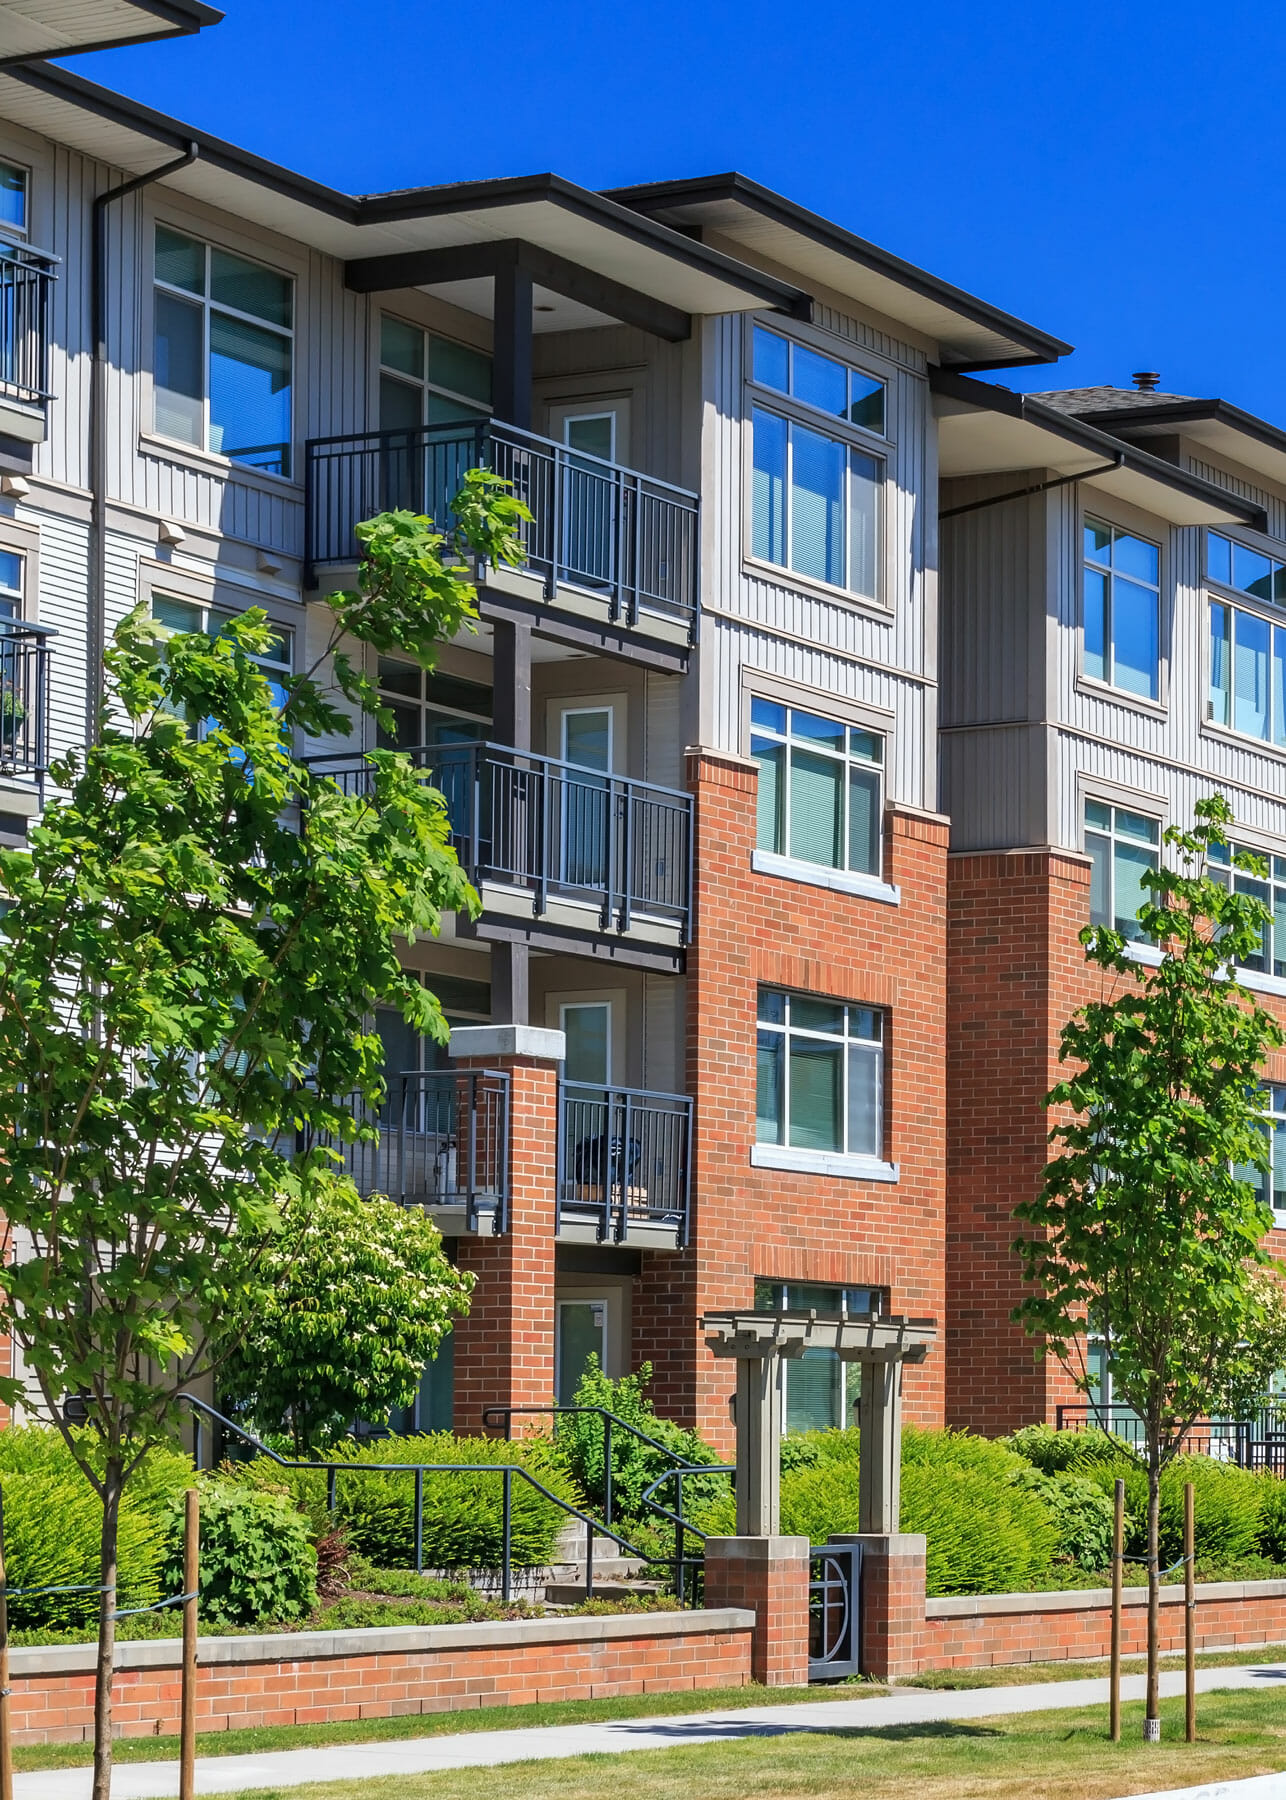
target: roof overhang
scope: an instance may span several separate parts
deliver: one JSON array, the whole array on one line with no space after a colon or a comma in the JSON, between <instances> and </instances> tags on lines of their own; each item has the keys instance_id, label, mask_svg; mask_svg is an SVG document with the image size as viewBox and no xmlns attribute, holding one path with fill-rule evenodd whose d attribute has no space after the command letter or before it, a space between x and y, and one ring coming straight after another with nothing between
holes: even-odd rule
<instances>
[{"instance_id":1,"label":"roof overhang","mask_svg":"<svg viewBox=\"0 0 1286 1800\"><path fill-rule=\"evenodd\" d=\"M1112 495L1177 525L1246 524L1261 530L1265 522L1262 509L1097 426L1061 413L1034 399L942 368L930 371L939 441L939 472L942 479L1048 469L1058 478L1083 479L1089 488Z\"/></svg>"},{"instance_id":2,"label":"roof overhang","mask_svg":"<svg viewBox=\"0 0 1286 1800\"><path fill-rule=\"evenodd\" d=\"M767 307L807 317L812 303L806 291L553 173L456 184L358 197L328 187L47 63L0 70L0 110L6 118L131 174L143 172L194 142L200 154L191 165L166 177L163 186L348 262L520 242L681 313L710 314ZM476 278L426 285L459 306L490 315L491 281ZM546 328L604 322L613 315L574 302Z\"/></svg>"},{"instance_id":3,"label":"roof overhang","mask_svg":"<svg viewBox=\"0 0 1286 1800\"><path fill-rule=\"evenodd\" d=\"M1286 485L1286 431L1219 399L1193 399L1107 412L1097 411L1091 417L1100 428L1122 437L1143 438L1180 435L1211 450L1218 457L1256 471L1279 485Z\"/></svg>"},{"instance_id":4,"label":"roof overhang","mask_svg":"<svg viewBox=\"0 0 1286 1800\"><path fill-rule=\"evenodd\" d=\"M642 214L690 231L710 229L756 255L905 325L937 344L940 363L965 370L1052 362L1069 353L1072 346L943 281L741 175L732 173L681 181L662 182L609 190L609 196Z\"/></svg>"},{"instance_id":5,"label":"roof overhang","mask_svg":"<svg viewBox=\"0 0 1286 1800\"><path fill-rule=\"evenodd\" d=\"M0 68L19 61L71 55L192 34L221 21L223 14L198 0L0 0Z\"/></svg>"}]
</instances>

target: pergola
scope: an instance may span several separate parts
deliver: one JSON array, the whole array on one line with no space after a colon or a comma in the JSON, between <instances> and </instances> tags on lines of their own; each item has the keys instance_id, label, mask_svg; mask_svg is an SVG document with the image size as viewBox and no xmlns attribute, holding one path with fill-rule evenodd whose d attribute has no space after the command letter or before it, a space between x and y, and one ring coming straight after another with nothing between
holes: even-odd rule
<instances>
[{"instance_id":1,"label":"pergola","mask_svg":"<svg viewBox=\"0 0 1286 1800\"><path fill-rule=\"evenodd\" d=\"M737 1536L774 1538L779 1532L780 1498L779 1447L782 1430L781 1361L799 1359L808 1348L834 1351L842 1362L860 1364L863 1373L857 1410L860 1441L858 1532L887 1535L899 1530L902 1370L906 1363L922 1363L937 1336L936 1320L872 1314L824 1315L815 1312L732 1312L708 1314L702 1321L708 1346L716 1356L737 1359L737 1383L734 1415L737 1435L736 1482Z\"/></svg>"}]
</instances>

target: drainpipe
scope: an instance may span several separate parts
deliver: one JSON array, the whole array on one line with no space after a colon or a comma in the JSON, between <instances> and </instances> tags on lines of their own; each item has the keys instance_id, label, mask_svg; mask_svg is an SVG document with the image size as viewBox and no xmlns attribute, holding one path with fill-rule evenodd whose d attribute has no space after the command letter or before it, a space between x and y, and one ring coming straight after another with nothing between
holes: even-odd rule
<instances>
[{"instance_id":1,"label":"drainpipe","mask_svg":"<svg viewBox=\"0 0 1286 1800\"><path fill-rule=\"evenodd\" d=\"M106 418L108 356L107 335L107 216L109 206L164 177L192 164L200 154L199 144L191 141L182 155L156 169L133 178L96 196L92 204L91 266L91 332L93 352L89 406L89 442L91 513L88 576L86 742L97 742L104 685L103 659L106 641L106 523L107 447Z\"/></svg>"}]
</instances>

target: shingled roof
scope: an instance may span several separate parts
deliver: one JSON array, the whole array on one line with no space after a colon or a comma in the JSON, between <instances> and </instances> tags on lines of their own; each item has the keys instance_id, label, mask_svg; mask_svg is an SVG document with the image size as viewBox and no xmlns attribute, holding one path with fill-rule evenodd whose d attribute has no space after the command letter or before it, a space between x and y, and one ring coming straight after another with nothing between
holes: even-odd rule
<instances>
[{"instance_id":1,"label":"shingled roof","mask_svg":"<svg viewBox=\"0 0 1286 1800\"><path fill-rule=\"evenodd\" d=\"M1099 412L1114 412L1133 408L1146 409L1173 403L1185 403L1196 397L1140 389L1108 386L1087 387L1039 392L1030 396L1054 410L1074 416L1083 416Z\"/></svg>"}]
</instances>

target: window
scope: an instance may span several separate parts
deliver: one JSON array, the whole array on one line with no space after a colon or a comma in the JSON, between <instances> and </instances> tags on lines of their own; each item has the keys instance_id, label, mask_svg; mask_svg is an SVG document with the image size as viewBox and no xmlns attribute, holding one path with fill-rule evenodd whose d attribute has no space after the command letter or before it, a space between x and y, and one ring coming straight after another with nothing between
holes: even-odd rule
<instances>
[{"instance_id":1,"label":"window","mask_svg":"<svg viewBox=\"0 0 1286 1800\"><path fill-rule=\"evenodd\" d=\"M1091 924L1111 927L1130 942L1147 938L1136 913L1153 898L1143 879L1147 871L1159 869L1160 824L1154 818L1099 801L1085 801L1085 849L1091 860Z\"/></svg>"},{"instance_id":2,"label":"window","mask_svg":"<svg viewBox=\"0 0 1286 1800\"><path fill-rule=\"evenodd\" d=\"M783 1384L783 1433L851 1427L860 1383L860 1364L842 1362L834 1350L808 1348L799 1359L781 1359L780 1367ZM842 1316L886 1311L887 1293L877 1288L847 1288L757 1280L755 1286L755 1308L761 1311L806 1311L814 1308L819 1314Z\"/></svg>"},{"instance_id":3,"label":"window","mask_svg":"<svg viewBox=\"0 0 1286 1800\"><path fill-rule=\"evenodd\" d=\"M26 236L28 228L28 193L29 179L27 170L6 161L0 161L0 228L11 235Z\"/></svg>"},{"instance_id":4,"label":"window","mask_svg":"<svg viewBox=\"0 0 1286 1800\"><path fill-rule=\"evenodd\" d=\"M152 603L152 617L172 632L185 633L203 631L216 638L224 631L235 615L225 610L203 607L187 601L156 595ZM264 673L268 680L275 704L283 708L287 699L286 686L293 672L293 633L278 627L273 641L265 652L249 657Z\"/></svg>"},{"instance_id":5,"label":"window","mask_svg":"<svg viewBox=\"0 0 1286 1800\"><path fill-rule=\"evenodd\" d=\"M1281 747L1286 747L1286 615L1278 614L1280 625L1271 617L1212 596L1209 605L1209 690L1207 716L1212 722ZM1268 605L1286 605L1286 565L1214 533L1207 533L1207 578Z\"/></svg>"},{"instance_id":6,"label":"window","mask_svg":"<svg viewBox=\"0 0 1286 1800\"><path fill-rule=\"evenodd\" d=\"M1250 1165L1237 1169L1237 1174L1253 1185L1262 1204L1273 1211L1275 1227L1286 1228L1286 1084L1264 1084L1266 1115L1263 1128L1269 1140L1271 1168L1265 1172Z\"/></svg>"},{"instance_id":7,"label":"window","mask_svg":"<svg viewBox=\"0 0 1286 1800\"><path fill-rule=\"evenodd\" d=\"M1245 845L1211 846L1209 853L1210 871L1213 878L1231 884L1234 892L1253 896L1263 901L1269 910L1270 916L1264 926L1261 946L1258 952L1245 959L1239 966L1286 979L1286 857L1272 855ZM1261 858L1267 868L1267 876L1262 878L1233 866L1233 857L1239 852L1248 850Z\"/></svg>"},{"instance_id":8,"label":"window","mask_svg":"<svg viewBox=\"0 0 1286 1800\"><path fill-rule=\"evenodd\" d=\"M759 996L757 1054L757 1141L809 1150L878 1157L882 1154L882 1014L871 1008L761 988Z\"/></svg>"},{"instance_id":9,"label":"window","mask_svg":"<svg viewBox=\"0 0 1286 1800\"><path fill-rule=\"evenodd\" d=\"M24 558L15 552L0 551L0 620L17 620L22 618L24 610L23 592Z\"/></svg>"},{"instance_id":10,"label":"window","mask_svg":"<svg viewBox=\"0 0 1286 1800\"><path fill-rule=\"evenodd\" d=\"M825 867L880 874L882 869L883 760L885 743L880 735L756 697L751 704L751 752L759 765L757 847Z\"/></svg>"},{"instance_id":11,"label":"window","mask_svg":"<svg viewBox=\"0 0 1286 1800\"><path fill-rule=\"evenodd\" d=\"M378 674L381 703L390 711L395 722L393 732L379 731L379 747L406 750L456 743L486 741L491 731L492 688L442 671L425 671L421 666L381 657Z\"/></svg>"},{"instance_id":12,"label":"window","mask_svg":"<svg viewBox=\"0 0 1286 1800\"><path fill-rule=\"evenodd\" d=\"M752 546L755 557L867 597L878 595L879 502L884 478L884 458L870 453L845 427L884 435L886 384L857 369L756 325L753 336L752 381L764 393L753 400ZM769 395L794 401L796 407L784 411Z\"/></svg>"},{"instance_id":13,"label":"window","mask_svg":"<svg viewBox=\"0 0 1286 1800\"><path fill-rule=\"evenodd\" d=\"M1087 519L1084 526L1083 663L1085 674L1133 694L1155 700L1159 694L1160 589L1158 546L1106 523Z\"/></svg>"},{"instance_id":14,"label":"window","mask_svg":"<svg viewBox=\"0 0 1286 1800\"><path fill-rule=\"evenodd\" d=\"M412 428L490 414L492 393L492 357L488 354L413 326L388 315L382 315L380 353L380 429Z\"/></svg>"},{"instance_id":15,"label":"window","mask_svg":"<svg viewBox=\"0 0 1286 1800\"><path fill-rule=\"evenodd\" d=\"M154 351L154 421L156 432L260 470L284 476L291 474L293 329L293 280L262 265L205 244L158 224L155 237Z\"/></svg>"}]
</instances>

